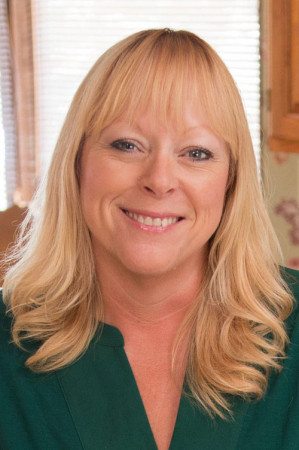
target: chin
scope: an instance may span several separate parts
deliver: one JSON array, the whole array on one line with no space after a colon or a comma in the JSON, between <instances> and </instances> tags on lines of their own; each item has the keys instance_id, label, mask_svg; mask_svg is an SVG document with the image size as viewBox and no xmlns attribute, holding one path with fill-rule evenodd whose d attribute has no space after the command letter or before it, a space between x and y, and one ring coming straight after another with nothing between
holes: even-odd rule
<instances>
[{"instance_id":1,"label":"chin","mask_svg":"<svg viewBox=\"0 0 299 450\"><path fill-rule=\"evenodd\" d=\"M127 258L122 258L121 262L124 268L130 272L141 276L154 277L161 276L170 272L175 268L174 264L170 264L171 258L169 257L167 258L157 257L157 255L150 257L149 254L146 258L145 256L136 258L135 256L130 258L126 254Z\"/></svg>"}]
</instances>

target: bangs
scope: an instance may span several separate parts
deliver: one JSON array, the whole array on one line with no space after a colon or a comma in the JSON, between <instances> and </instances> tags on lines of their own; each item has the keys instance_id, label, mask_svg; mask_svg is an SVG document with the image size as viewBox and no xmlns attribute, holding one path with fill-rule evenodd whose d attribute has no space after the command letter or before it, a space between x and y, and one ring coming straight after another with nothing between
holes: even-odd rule
<instances>
[{"instance_id":1,"label":"bangs","mask_svg":"<svg viewBox=\"0 0 299 450\"><path fill-rule=\"evenodd\" d=\"M126 45L118 55L114 60L109 73L101 86L97 96L98 100L91 123L91 132L98 134L105 127L120 118L125 118L129 123L133 123L143 112L147 111L157 117L162 127L170 123L178 129L183 125L184 110L187 104L203 112L207 118L207 125L218 135L226 141L231 149L236 133L236 125L235 121L237 114L234 110L232 99L236 94L236 88L232 79L223 62L208 44L193 34L185 31L173 32L169 30L158 30L145 37L141 32L140 39L135 38L131 45Z\"/></svg>"},{"instance_id":2,"label":"bangs","mask_svg":"<svg viewBox=\"0 0 299 450\"><path fill-rule=\"evenodd\" d=\"M196 70L195 55L192 55L192 48L183 48L186 46L175 46L173 41L168 41L165 46L158 43L146 51L141 51L141 57L133 54L133 61L127 60L126 75L121 86L118 91L118 99L114 107L115 115L125 115L128 122L134 122L139 115L144 111L148 111L159 119L160 126L166 126L170 121L178 128L182 122L182 119L187 100L195 105L201 102L199 79L195 81L194 76Z\"/></svg>"}]
</instances>

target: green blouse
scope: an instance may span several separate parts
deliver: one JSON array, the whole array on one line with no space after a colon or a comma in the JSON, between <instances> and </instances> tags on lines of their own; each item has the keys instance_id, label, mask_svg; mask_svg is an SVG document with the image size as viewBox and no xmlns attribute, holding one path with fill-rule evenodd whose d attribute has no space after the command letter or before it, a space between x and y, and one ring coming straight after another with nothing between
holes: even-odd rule
<instances>
[{"instance_id":1,"label":"green blouse","mask_svg":"<svg viewBox=\"0 0 299 450\"><path fill-rule=\"evenodd\" d=\"M101 335L96 334L85 354L70 366L50 374L36 374L23 367L28 355L9 342L11 322L1 298L0 327L0 450L7 450L138 450L158 450L155 442L132 371L124 350L124 341L119 329L105 324ZM249 403L237 397L233 399L235 417L231 420L211 419L182 394L171 444L169 450L299 450L299 317L297 307L286 322L291 342L287 349L288 357L283 363L284 367L280 374L272 373L267 392L262 400ZM299 272L284 268L285 277L299 302Z\"/></svg>"}]
</instances>

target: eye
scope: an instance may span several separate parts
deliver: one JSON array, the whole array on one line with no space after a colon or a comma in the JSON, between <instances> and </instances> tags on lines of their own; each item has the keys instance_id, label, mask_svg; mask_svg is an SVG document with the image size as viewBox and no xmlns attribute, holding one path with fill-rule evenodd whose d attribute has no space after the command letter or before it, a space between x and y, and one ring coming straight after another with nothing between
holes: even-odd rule
<instances>
[{"instance_id":1,"label":"eye","mask_svg":"<svg viewBox=\"0 0 299 450\"><path fill-rule=\"evenodd\" d=\"M132 142L128 140L123 139L119 139L119 140L112 142L111 145L114 148L121 151L129 153L132 152L137 149L138 150L137 146Z\"/></svg>"},{"instance_id":2,"label":"eye","mask_svg":"<svg viewBox=\"0 0 299 450\"><path fill-rule=\"evenodd\" d=\"M196 147L198 148L194 148L188 151L186 154L191 160L197 162L197 161L208 160L213 158L213 153L209 150L202 147Z\"/></svg>"}]
</instances>

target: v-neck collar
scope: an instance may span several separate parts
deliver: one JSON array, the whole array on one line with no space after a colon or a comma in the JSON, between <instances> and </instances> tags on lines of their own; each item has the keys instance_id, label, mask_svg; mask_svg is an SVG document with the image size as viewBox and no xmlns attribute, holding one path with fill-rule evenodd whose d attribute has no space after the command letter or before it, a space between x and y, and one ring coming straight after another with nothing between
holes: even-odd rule
<instances>
[{"instance_id":1,"label":"v-neck collar","mask_svg":"<svg viewBox=\"0 0 299 450\"><path fill-rule=\"evenodd\" d=\"M151 450L158 450L135 378L124 349L124 339L120 331L112 325L102 324L95 335L87 351L74 363L68 367L56 372L71 415L84 450L97 450L101 449L118 450L125 448ZM235 420L229 422L218 419L211 420L205 412L194 406L186 396L182 395L180 401L177 417L169 450L180 450L185 447L189 450L203 448L207 450L215 450L219 448L230 450L237 448L237 443L242 425L242 420L247 409L248 405L241 401L236 401L235 408Z\"/></svg>"},{"instance_id":2,"label":"v-neck collar","mask_svg":"<svg viewBox=\"0 0 299 450\"><path fill-rule=\"evenodd\" d=\"M112 325L102 324L99 328L86 352L74 363L68 367L56 372L60 384L71 415L84 450L95 450L106 449L121 450L125 448L135 449L158 450L155 442L132 371L127 359L124 349L124 340L120 331Z\"/></svg>"}]
</instances>

